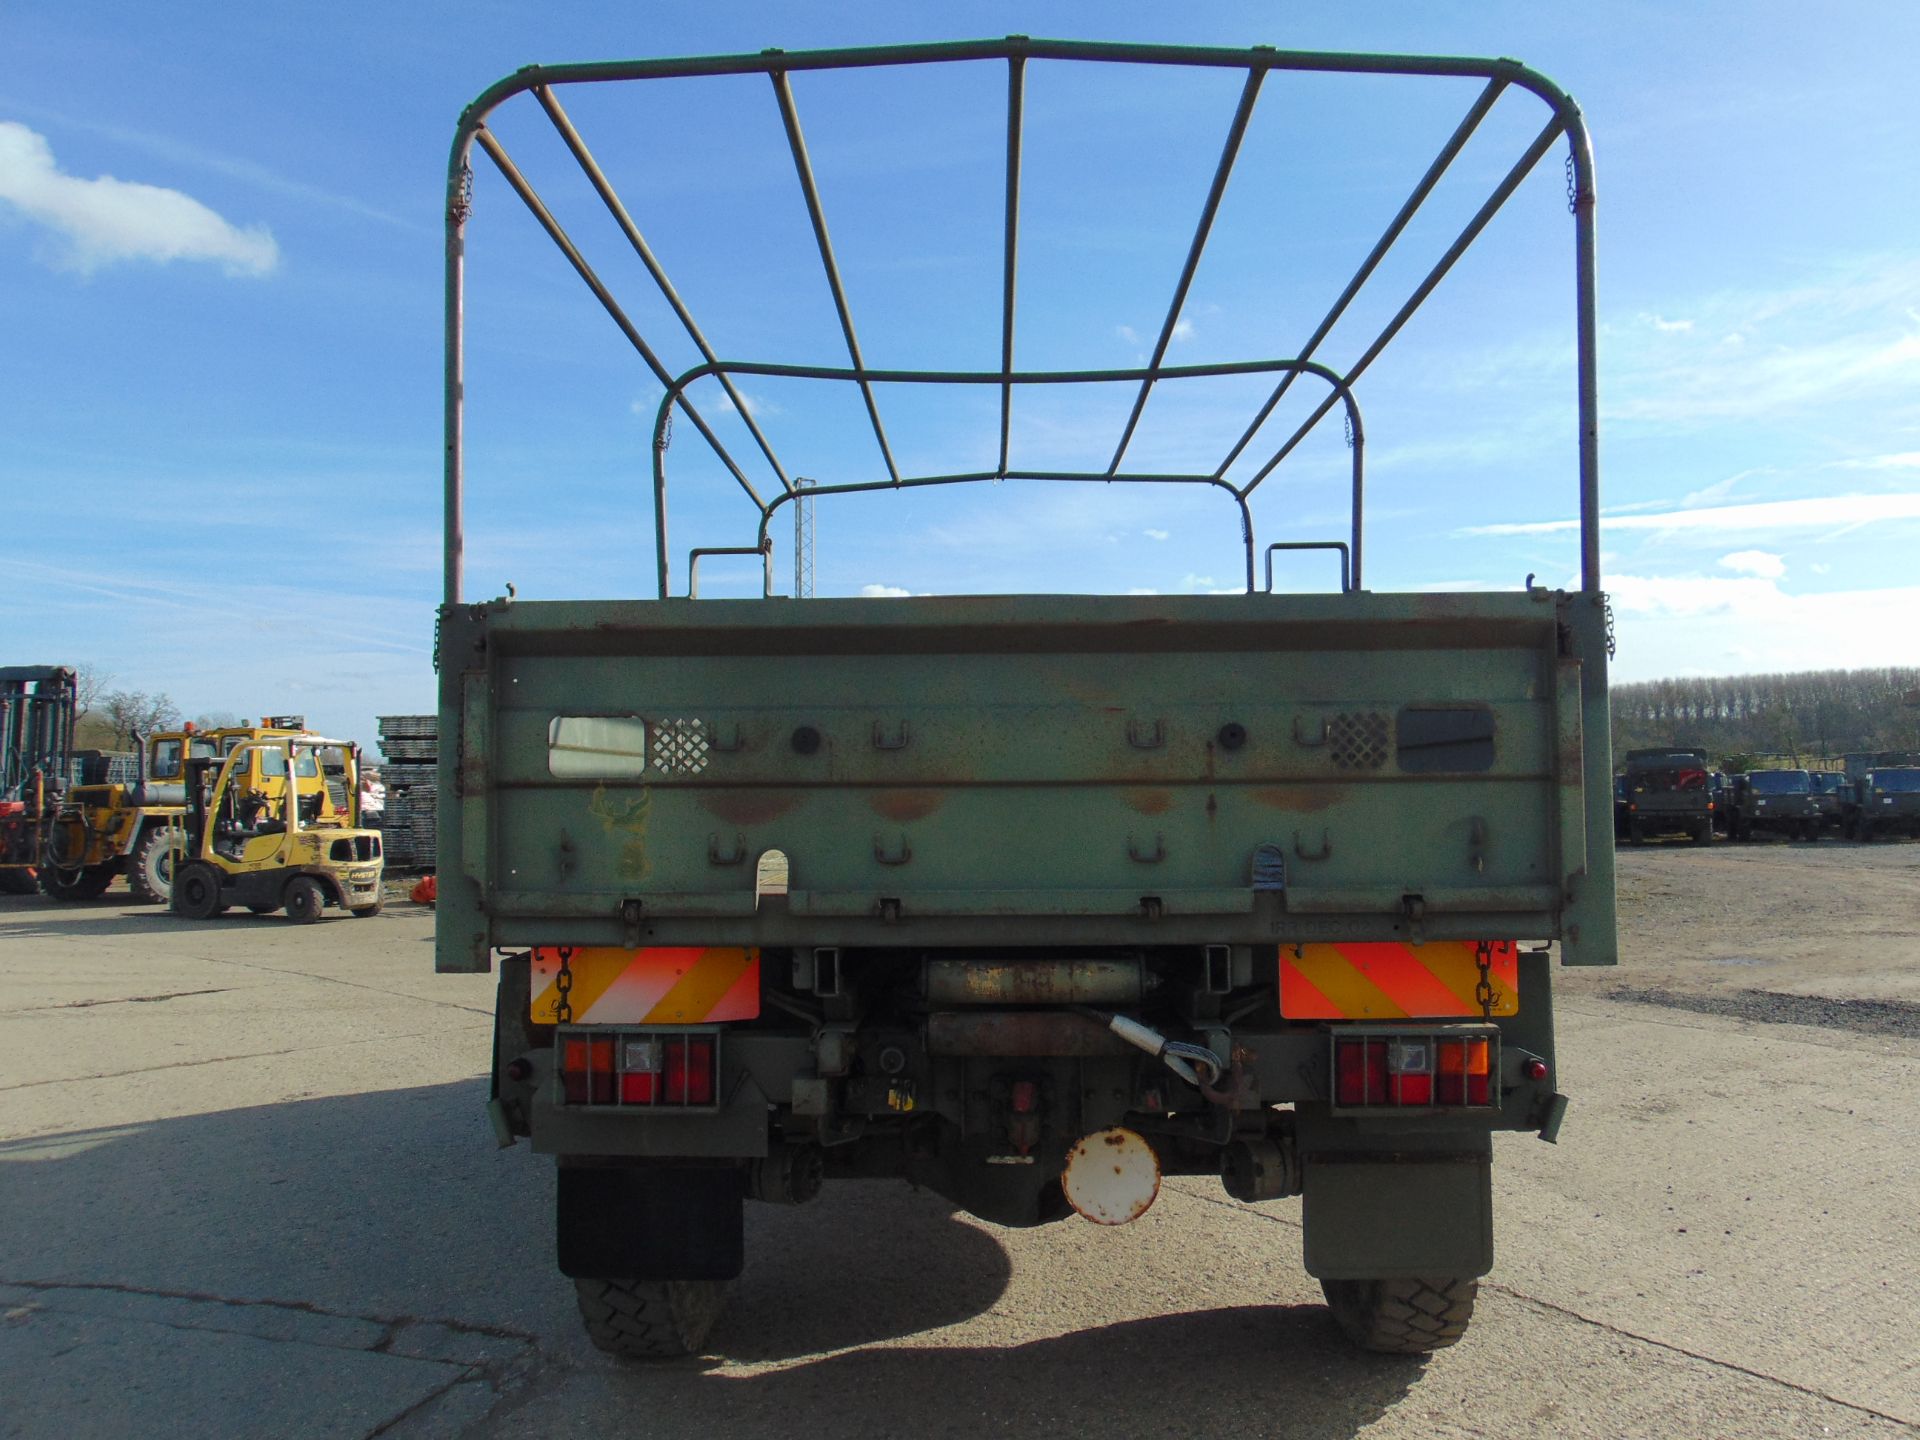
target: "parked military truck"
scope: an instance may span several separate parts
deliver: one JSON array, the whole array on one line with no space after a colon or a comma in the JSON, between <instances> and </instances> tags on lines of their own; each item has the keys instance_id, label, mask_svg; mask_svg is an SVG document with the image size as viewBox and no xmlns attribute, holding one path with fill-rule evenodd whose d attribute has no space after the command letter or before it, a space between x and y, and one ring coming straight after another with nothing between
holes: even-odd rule
<instances>
[{"instance_id":1,"label":"parked military truck","mask_svg":"<svg viewBox=\"0 0 1920 1440\"><path fill-rule=\"evenodd\" d=\"M1715 803L1711 794L1706 756L1698 750L1651 748L1628 751L1626 758L1627 840L1636 845L1661 835L1685 834L1697 844L1709 843L1713 839Z\"/></svg>"},{"instance_id":2,"label":"parked military truck","mask_svg":"<svg viewBox=\"0 0 1920 1440\"><path fill-rule=\"evenodd\" d=\"M1811 791L1817 812L1819 833L1848 834L1857 808L1854 787L1842 772L1835 771L1810 771Z\"/></svg>"},{"instance_id":3,"label":"parked military truck","mask_svg":"<svg viewBox=\"0 0 1920 1440\"><path fill-rule=\"evenodd\" d=\"M1490 1162L1496 1132L1558 1133L1549 943L1566 965L1615 962L1605 595L1600 589L1591 158L1578 108L1517 62L1046 42L1015 38L977 43L526 68L484 92L458 124L448 188L446 587L436 641L442 746L436 958L442 972L500 971L489 1112L503 1145L522 1137L558 1160L557 1257L596 1345L636 1358L697 1350L747 1255L744 1201L801 1204L844 1177L910 1179L1003 1226L1136 1218L1168 1175L1210 1175L1248 1202L1303 1196L1304 1260L1349 1336L1373 1350L1423 1351L1458 1339L1493 1256ZM1543 129L1375 345L1386 343L1537 161L1565 142L1574 195L1580 588L1378 594L1363 585L1363 432L1352 377L1311 357L1448 165L1501 96L1545 106ZM971 481L1203 484L1228 492L1246 589L1221 596L1012 595L798 600L772 598L772 522L800 493L788 476L845 473L845 453L787 468L732 385L766 374L829 381L859 394L878 438L883 386L978 386L999 409L999 459L985 468L818 481L813 497ZM464 594L464 252L478 147L532 212L662 384L652 461L657 599L469 601ZM1031 68L1122 64L1137 104L1142 66L1239 75L1243 96L1150 365L1096 373L1022 370L1013 347L1024 79ZM1001 366L983 371L886 371L862 361L790 80L822 87L844 69L980 66L1009 93ZM1480 93L1407 205L1298 356L1173 367L1165 354L1263 79L1294 72L1472 78ZM852 363L799 366L716 359L561 100L577 87L720 75L770 80ZM1156 384L1237 374L1314 381L1350 425L1354 508L1344 538L1317 542L1342 562L1337 593L1283 594L1260 582L1252 480L1125 464L1131 432L1079 470L1022 466L1007 417L1043 384L1117 384L1144 404ZM503 146L494 112L526 94L543 112L706 360L675 375ZM692 549L681 593L668 563L668 420L675 415L750 494L759 521L740 545ZM698 407L716 391L755 439L775 488L764 499ZM763 599L697 599L697 565L720 552L763 566Z\"/></svg>"},{"instance_id":4,"label":"parked military truck","mask_svg":"<svg viewBox=\"0 0 1920 1440\"><path fill-rule=\"evenodd\" d=\"M1808 771L1795 769L1753 771L1735 776L1728 824L1731 839L1743 842L1764 834L1778 834L1790 839L1818 840L1821 824L1821 812Z\"/></svg>"},{"instance_id":5,"label":"parked military truck","mask_svg":"<svg viewBox=\"0 0 1920 1440\"><path fill-rule=\"evenodd\" d=\"M1849 832L1852 838L1861 841L1870 841L1881 836L1900 834L1920 839L1920 767L1910 766L1876 767L1865 772L1858 783Z\"/></svg>"}]
</instances>

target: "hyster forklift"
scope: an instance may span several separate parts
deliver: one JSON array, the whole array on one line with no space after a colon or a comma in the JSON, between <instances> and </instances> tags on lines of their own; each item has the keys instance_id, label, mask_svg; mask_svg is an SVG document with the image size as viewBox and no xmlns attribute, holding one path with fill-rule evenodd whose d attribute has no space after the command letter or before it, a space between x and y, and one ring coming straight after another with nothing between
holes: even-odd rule
<instances>
[{"instance_id":1,"label":"hyster forklift","mask_svg":"<svg viewBox=\"0 0 1920 1440\"><path fill-rule=\"evenodd\" d=\"M171 910L183 918L205 920L239 904L260 915L284 908L289 919L303 923L318 921L329 904L360 918L376 915L381 909L383 858L380 832L348 826L329 813L326 794L283 785L276 793L248 787L254 751L275 751L284 764L271 767L282 774L300 774L300 764L318 750L334 747L353 758L352 745L307 734L243 740L222 756L189 756L185 761L184 843L173 876ZM351 757L347 778L350 794L357 781Z\"/></svg>"}]
</instances>

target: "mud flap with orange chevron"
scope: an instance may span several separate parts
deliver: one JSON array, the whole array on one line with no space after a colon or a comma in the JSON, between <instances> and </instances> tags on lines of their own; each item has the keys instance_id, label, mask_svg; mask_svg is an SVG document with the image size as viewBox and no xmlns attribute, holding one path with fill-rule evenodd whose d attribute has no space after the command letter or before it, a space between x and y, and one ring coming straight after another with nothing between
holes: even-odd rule
<instances>
[{"instance_id":1,"label":"mud flap with orange chevron","mask_svg":"<svg viewBox=\"0 0 1920 1440\"><path fill-rule=\"evenodd\" d=\"M1494 995L1488 1012L1475 996L1480 977L1476 941L1435 941L1417 945L1400 942L1282 945L1279 952L1280 1010L1284 1018L1375 1020L1502 1016L1518 1013L1517 950L1513 941L1492 942L1489 947L1487 979Z\"/></svg>"},{"instance_id":2,"label":"mud flap with orange chevron","mask_svg":"<svg viewBox=\"0 0 1920 1440\"><path fill-rule=\"evenodd\" d=\"M749 947L578 947L565 952L570 981L567 994L573 1023L680 1025L747 1020L760 1014L760 951ZM558 1024L562 947L536 947L532 956L530 1019L537 1024Z\"/></svg>"}]
</instances>

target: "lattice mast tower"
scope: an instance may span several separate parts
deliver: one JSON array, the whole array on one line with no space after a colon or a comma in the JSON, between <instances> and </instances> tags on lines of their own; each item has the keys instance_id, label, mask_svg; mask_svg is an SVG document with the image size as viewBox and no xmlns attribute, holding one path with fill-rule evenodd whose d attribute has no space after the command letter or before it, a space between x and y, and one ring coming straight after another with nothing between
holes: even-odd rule
<instances>
[{"instance_id":1,"label":"lattice mast tower","mask_svg":"<svg viewBox=\"0 0 1920 1440\"><path fill-rule=\"evenodd\" d=\"M794 501L794 594L796 598L812 598L815 593L815 540L814 497L811 493L817 482L808 477L795 477L794 485L799 497Z\"/></svg>"}]
</instances>

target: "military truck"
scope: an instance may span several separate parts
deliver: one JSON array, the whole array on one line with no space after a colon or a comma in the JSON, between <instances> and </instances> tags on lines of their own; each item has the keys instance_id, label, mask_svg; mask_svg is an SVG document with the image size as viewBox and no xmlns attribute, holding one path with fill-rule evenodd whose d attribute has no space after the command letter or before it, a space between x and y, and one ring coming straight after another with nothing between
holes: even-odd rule
<instances>
[{"instance_id":1,"label":"military truck","mask_svg":"<svg viewBox=\"0 0 1920 1440\"><path fill-rule=\"evenodd\" d=\"M1920 766L1876 767L1865 772L1858 784L1849 833L1854 840L1869 841L1883 835L1903 834L1911 838L1920 838Z\"/></svg>"},{"instance_id":2,"label":"military truck","mask_svg":"<svg viewBox=\"0 0 1920 1440\"><path fill-rule=\"evenodd\" d=\"M1637 845L1657 836L1684 834L1700 845L1713 839L1715 804L1711 796L1706 756L1701 751L1669 748L1634 749L1626 754L1624 775L1627 793L1627 839Z\"/></svg>"},{"instance_id":3,"label":"military truck","mask_svg":"<svg viewBox=\"0 0 1920 1440\"><path fill-rule=\"evenodd\" d=\"M699 1350L748 1254L745 1201L799 1205L853 1177L910 1180L999 1225L1123 1224L1147 1210L1165 1176L1214 1176L1241 1201L1302 1200L1303 1258L1347 1335L1371 1350L1424 1351L1459 1339L1493 1258L1490 1165L1496 1132L1559 1132L1550 965L1615 963L1607 673L1610 627L1600 576L1591 160L1581 113L1552 83L1515 62L1057 42L998 41L524 68L485 91L459 120L448 177L445 594L436 635L441 745L436 967L499 973L489 1115L503 1145L523 1137L557 1161L557 1260L597 1346L633 1358ZM1579 589L1377 593L1363 577L1363 429L1352 383L1541 158L1562 144L1573 181ZM481 150L660 382L652 448L655 598L470 600L464 592L466 236ZM961 67L1007 94L998 368L886 371L863 361L791 81L804 72L809 94L877 69L905 75ZM1468 78L1479 93L1405 206L1306 345L1276 358L1170 366L1166 354L1262 83L1311 74ZM1016 363L1014 317L1062 297L1016 285L1025 76L1066 73L1138 105L1163 73L1235 76L1242 95L1151 363L1109 371L1036 370ZM1203 485L1223 492L1243 590L1232 594L774 598L772 524L803 492L817 498L971 482ZM719 76L769 81L850 364L718 360L562 100L586 88ZM1253 492L1291 444L1248 479L1126 461L1134 424L1079 467L1024 463L1012 416L1048 384L1116 386L1141 409L1156 386L1238 374L1279 395L1298 377L1326 392L1301 434L1338 409L1351 429L1352 514L1338 538L1275 542L1339 558L1338 591L1288 594L1261 580ZM1314 352L1492 107L1536 105L1539 133L1363 358L1337 370ZM676 373L505 148L499 113L539 107L704 361ZM818 380L850 393L886 459L841 442L789 466L731 386L755 375ZM669 564L667 464L673 419L750 497L740 543L692 547L683 577ZM957 468L904 469L885 451L880 395L973 386L997 421ZM762 598L698 598L699 564L724 553L762 571ZM702 415L717 395L755 445L754 476Z\"/></svg>"},{"instance_id":4,"label":"military truck","mask_svg":"<svg viewBox=\"0 0 1920 1440\"><path fill-rule=\"evenodd\" d=\"M1765 833L1779 834L1791 839L1818 840L1821 824L1821 811L1808 771L1796 769L1750 771L1736 776L1728 820L1730 838L1745 842Z\"/></svg>"},{"instance_id":5,"label":"military truck","mask_svg":"<svg viewBox=\"0 0 1920 1440\"><path fill-rule=\"evenodd\" d=\"M1849 834L1858 807L1853 785L1842 772L1835 771L1810 771L1811 790L1818 815L1820 834Z\"/></svg>"}]
</instances>

